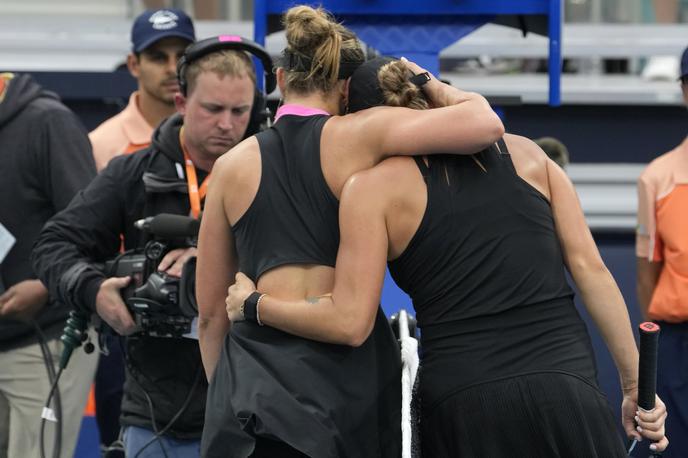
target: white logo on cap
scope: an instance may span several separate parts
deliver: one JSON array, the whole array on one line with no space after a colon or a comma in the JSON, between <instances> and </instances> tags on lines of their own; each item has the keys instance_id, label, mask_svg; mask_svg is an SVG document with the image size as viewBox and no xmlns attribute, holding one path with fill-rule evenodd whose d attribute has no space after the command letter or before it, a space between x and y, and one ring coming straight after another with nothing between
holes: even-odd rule
<instances>
[{"instance_id":1,"label":"white logo on cap","mask_svg":"<svg viewBox=\"0 0 688 458\"><path fill-rule=\"evenodd\" d=\"M153 29L160 30L168 30L177 27L179 19L177 15L170 11L165 10L161 10L154 13L149 19L149 21L152 25Z\"/></svg>"}]
</instances>

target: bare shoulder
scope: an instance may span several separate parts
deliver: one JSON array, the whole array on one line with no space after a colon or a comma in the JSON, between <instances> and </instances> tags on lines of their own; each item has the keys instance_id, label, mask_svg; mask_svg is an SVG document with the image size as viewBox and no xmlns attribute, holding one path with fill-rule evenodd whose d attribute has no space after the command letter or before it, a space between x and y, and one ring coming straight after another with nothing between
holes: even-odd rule
<instances>
[{"instance_id":1,"label":"bare shoulder","mask_svg":"<svg viewBox=\"0 0 688 458\"><path fill-rule=\"evenodd\" d=\"M334 141L342 141L343 138L348 142L357 141L355 142L365 143L367 137L359 135L359 132L371 133L370 122L377 118L376 114L388 107L375 107L348 114L332 116L328 119L323 128L323 135L332 137Z\"/></svg>"},{"instance_id":2,"label":"bare shoulder","mask_svg":"<svg viewBox=\"0 0 688 458\"><path fill-rule=\"evenodd\" d=\"M535 161L544 165L548 158L542 149L532 140L523 136L512 134L504 134L504 140L512 156L517 156L522 157L528 160Z\"/></svg>"},{"instance_id":3,"label":"bare shoulder","mask_svg":"<svg viewBox=\"0 0 688 458\"><path fill-rule=\"evenodd\" d=\"M672 175L678 171L685 170L686 158L685 149L687 145L681 144L675 148L654 158L645 168L640 175L641 180L649 182L661 181L667 177Z\"/></svg>"},{"instance_id":4,"label":"bare shoulder","mask_svg":"<svg viewBox=\"0 0 688 458\"><path fill-rule=\"evenodd\" d=\"M225 153L217 160L213 169L213 177L211 181L211 188L223 198L225 213L229 221L230 225L234 225L250 206L256 194L260 184L261 168L260 152L258 143L255 137L250 137Z\"/></svg>"},{"instance_id":5,"label":"bare shoulder","mask_svg":"<svg viewBox=\"0 0 688 458\"><path fill-rule=\"evenodd\" d=\"M378 106L365 109L354 113L350 113L340 116L333 116L330 120L347 125L353 125L360 124L364 125L376 118L381 116L382 113L393 113L389 116L393 116L394 111L399 111L393 107L383 106Z\"/></svg>"},{"instance_id":6,"label":"bare shoulder","mask_svg":"<svg viewBox=\"0 0 688 458\"><path fill-rule=\"evenodd\" d=\"M244 140L234 147L218 158L213 167L213 173L215 176L232 177L240 177L243 175L242 171L245 167L249 167L260 161L260 153L258 143L254 136Z\"/></svg>"},{"instance_id":7,"label":"bare shoulder","mask_svg":"<svg viewBox=\"0 0 688 458\"><path fill-rule=\"evenodd\" d=\"M342 196L342 200L344 197L344 193L350 194L375 196L392 195L396 192L402 192L405 188L404 184L419 176L419 171L412 157L404 157L398 156L389 158L369 169L363 170L352 175L348 180L346 184Z\"/></svg>"},{"instance_id":8,"label":"bare shoulder","mask_svg":"<svg viewBox=\"0 0 688 458\"><path fill-rule=\"evenodd\" d=\"M549 185L548 168L553 167L560 168L551 161L540 147L533 141L525 137L512 134L504 134L504 140L507 145L515 168L519 176L528 183L549 199L550 195Z\"/></svg>"},{"instance_id":9,"label":"bare shoulder","mask_svg":"<svg viewBox=\"0 0 688 458\"><path fill-rule=\"evenodd\" d=\"M383 136L383 127L389 129L393 122L398 122L402 113L413 112L418 112L408 108L383 106L369 108L353 113L337 116L332 116L326 123L323 133L329 130L331 135L341 138L343 137L349 141L357 141L364 144L371 143L377 143L377 138Z\"/></svg>"}]
</instances>

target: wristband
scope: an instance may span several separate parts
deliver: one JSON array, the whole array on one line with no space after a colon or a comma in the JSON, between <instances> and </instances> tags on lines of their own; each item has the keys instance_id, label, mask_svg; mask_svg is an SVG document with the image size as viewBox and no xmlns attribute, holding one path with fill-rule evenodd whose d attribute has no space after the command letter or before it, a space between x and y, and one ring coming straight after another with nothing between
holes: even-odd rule
<instances>
[{"instance_id":1,"label":"wristband","mask_svg":"<svg viewBox=\"0 0 688 458\"><path fill-rule=\"evenodd\" d=\"M242 306L242 311L245 320L251 322L261 324L258 320L258 304L263 295L257 291L253 291L245 300Z\"/></svg>"}]
</instances>

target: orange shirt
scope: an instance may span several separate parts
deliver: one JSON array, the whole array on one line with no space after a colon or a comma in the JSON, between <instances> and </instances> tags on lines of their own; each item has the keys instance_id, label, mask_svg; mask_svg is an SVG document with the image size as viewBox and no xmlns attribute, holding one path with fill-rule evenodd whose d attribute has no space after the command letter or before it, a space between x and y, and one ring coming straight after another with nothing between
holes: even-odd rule
<instances>
[{"instance_id":1,"label":"orange shirt","mask_svg":"<svg viewBox=\"0 0 688 458\"><path fill-rule=\"evenodd\" d=\"M130 97L128 105L119 113L101 124L88 135L92 144L97 170L101 171L113 157L122 154L127 154L146 147L150 145L154 127L147 122L138 108L138 91L134 91Z\"/></svg>"},{"instance_id":2,"label":"orange shirt","mask_svg":"<svg viewBox=\"0 0 688 458\"><path fill-rule=\"evenodd\" d=\"M673 322L688 322L688 138L681 145L651 162L641 175L638 182L638 224L636 238L636 253L638 257L646 258L651 262L663 262L662 269L649 306L649 315L652 319Z\"/></svg>"},{"instance_id":3,"label":"orange shirt","mask_svg":"<svg viewBox=\"0 0 688 458\"><path fill-rule=\"evenodd\" d=\"M4 98L8 84L9 81L14 77L14 73L0 73L0 102L2 102Z\"/></svg>"}]
</instances>

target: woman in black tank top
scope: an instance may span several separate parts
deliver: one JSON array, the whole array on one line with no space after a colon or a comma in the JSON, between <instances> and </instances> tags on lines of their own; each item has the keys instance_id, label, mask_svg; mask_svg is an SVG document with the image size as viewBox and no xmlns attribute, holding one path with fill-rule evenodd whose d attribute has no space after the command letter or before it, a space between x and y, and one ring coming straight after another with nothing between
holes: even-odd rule
<instances>
[{"instance_id":1,"label":"woman in black tank top","mask_svg":"<svg viewBox=\"0 0 688 458\"><path fill-rule=\"evenodd\" d=\"M266 294L258 307L262 323L323 342L357 345L364 343L372 328L384 276L385 259L396 282L412 297L421 331L422 359L418 391L422 451L425 457L623 457L627 456L604 394L598 390L593 356L586 329L573 304L573 294L564 274L568 268L593 318L605 338L619 370L624 391L623 422L628 436L641 437L635 429L637 378L637 354L623 297L599 256L572 187L565 174L528 139L506 135L513 156L503 140L473 156L429 156L425 159L393 158L350 179L342 194L340 213L341 240L336 265L336 281L331 295L306 301L286 301ZM351 82L350 107L367 108L372 100L385 100L389 103L426 108L418 83L402 65L381 59L368 62L357 70ZM642 432L659 451L667 446L664 430L665 407L659 398L654 413L637 413ZM227 299L229 317L236 316L255 284L240 274Z\"/></svg>"},{"instance_id":2,"label":"woman in black tank top","mask_svg":"<svg viewBox=\"0 0 688 458\"><path fill-rule=\"evenodd\" d=\"M258 295L252 297L241 316L232 317L232 327L222 302L239 268L271 294L303 299L324 294L332 289L337 248L339 244L338 199L345 182L353 173L373 166L389 155L426 153L473 154L494 142L504 133L502 124L482 97L453 88L428 75L427 93L438 108L422 111L388 107L338 117L345 103L349 75L363 60L363 52L354 35L320 10L302 6L290 9L285 16L287 46L276 78L286 102L278 110L275 126L241 143L215 165L201 224L196 284L199 307L199 339L204 365L210 382L202 444L203 457L289 456L332 457L398 457L400 445L400 365L398 347L386 319L377 305L368 335L356 346L325 344L260 324ZM458 118L463 126L446 136L438 125ZM409 62L409 69L423 70Z\"/></svg>"}]
</instances>

